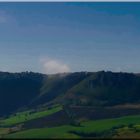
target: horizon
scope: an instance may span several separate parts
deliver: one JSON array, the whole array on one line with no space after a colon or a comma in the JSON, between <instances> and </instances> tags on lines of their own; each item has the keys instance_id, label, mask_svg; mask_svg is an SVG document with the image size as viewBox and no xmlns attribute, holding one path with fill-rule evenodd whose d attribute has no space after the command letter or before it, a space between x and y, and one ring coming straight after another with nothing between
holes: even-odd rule
<instances>
[{"instance_id":1,"label":"horizon","mask_svg":"<svg viewBox=\"0 0 140 140\"><path fill-rule=\"evenodd\" d=\"M132 2L131 3L127 2L84 2L86 3L78 2L64 2L60 3L54 2L20 2L10 3L2 2L0 5L0 55L0 70L14 73L18 73L24 71L33 71L45 74L69 73L80 71L106 71L135 73L139 73L140 69L139 63L140 57L140 50L139 43L140 31L138 30L140 25L140 3Z\"/></svg>"},{"instance_id":2,"label":"horizon","mask_svg":"<svg viewBox=\"0 0 140 140\"><path fill-rule=\"evenodd\" d=\"M106 72L117 73L121 73L134 74L140 74L140 72L137 73L133 72L119 71L115 72L117 71L104 70L94 71L81 71L67 72L56 73L50 74L38 72L32 71L25 71L15 72L1 71L0 69L0 73L7 73L14 74L27 73L36 73L46 75L60 75L58 74L62 75L60 74L66 74L79 73L96 73L103 72L108 73Z\"/></svg>"}]
</instances>

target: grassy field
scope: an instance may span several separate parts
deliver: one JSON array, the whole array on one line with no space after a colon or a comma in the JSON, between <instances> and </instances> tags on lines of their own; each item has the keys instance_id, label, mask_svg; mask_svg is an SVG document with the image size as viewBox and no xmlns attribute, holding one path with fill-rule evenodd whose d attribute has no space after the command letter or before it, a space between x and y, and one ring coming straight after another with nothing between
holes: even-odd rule
<instances>
[{"instance_id":1,"label":"grassy field","mask_svg":"<svg viewBox=\"0 0 140 140\"><path fill-rule=\"evenodd\" d=\"M10 128L0 128L0 135L3 134L7 134L7 133L9 129Z\"/></svg>"},{"instance_id":2,"label":"grassy field","mask_svg":"<svg viewBox=\"0 0 140 140\"><path fill-rule=\"evenodd\" d=\"M16 133L10 134L4 137L9 138L79 138L81 137L75 134L69 132L71 131L75 131L78 132L87 133L98 132L102 132L106 130L110 130L112 127L117 126L124 125L135 124L139 125L140 123L140 115L136 116L132 116L124 117L113 119L100 120L96 121L92 121L82 122L80 127L68 125L56 127L51 128L47 128L33 129L21 131Z\"/></svg>"},{"instance_id":3,"label":"grassy field","mask_svg":"<svg viewBox=\"0 0 140 140\"><path fill-rule=\"evenodd\" d=\"M113 138L140 138L140 125L128 125L130 126L126 126L116 129L115 133L113 134Z\"/></svg>"},{"instance_id":4,"label":"grassy field","mask_svg":"<svg viewBox=\"0 0 140 140\"><path fill-rule=\"evenodd\" d=\"M20 123L22 123L26 121L38 118L45 116L51 115L52 114L61 110L63 108L60 106L56 106L58 107L55 107L51 109L47 109L43 111L39 111L32 113L30 113L31 111L20 112L15 115L11 115L9 118L2 120L0 120L0 125L3 126L9 126L14 125Z\"/></svg>"}]
</instances>

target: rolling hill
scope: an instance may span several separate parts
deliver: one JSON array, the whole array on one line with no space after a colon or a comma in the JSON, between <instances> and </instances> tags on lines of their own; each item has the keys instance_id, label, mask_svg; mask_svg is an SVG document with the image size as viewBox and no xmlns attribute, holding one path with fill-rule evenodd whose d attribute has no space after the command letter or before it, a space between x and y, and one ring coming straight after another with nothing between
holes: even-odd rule
<instances>
[{"instance_id":1,"label":"rolling hill","mask_svg":"<svg viewBox=\"0 0 140 140\"><path fill-rule=\"evenodd\" d=\"M46 105L59 103L65 105L70 104L68 105L97 106L111 106L115 105L131 103L131 104L136 103L140 103L140 76L132 73L118 73L99 71L101 72L83 72L67 73L61 74L47 75L36 73L30 72L16 73L0 72L0 115L6 115L20 109L27 108L34 108L40 105Z\"/></svg>"},{"instance_id":2,"label":"rolling hill","mask_svg":"<svg viewBox=\"0 0 140 140\"><path fill-rule=\"evenodd\" d=\"M107 71L100 71L98 72L86 72L64 73L51 75L47 75L38 73L28 72L16 73L0 72L0 138L54 138L53 136L55 133L56 138L88 138L93 137L118 138L125 137L128 135L131 137L139 137L140 113L140 74L118 72L118 73ZM119 131L123 131L122 133Z\"/></svg>"}]
</instances>

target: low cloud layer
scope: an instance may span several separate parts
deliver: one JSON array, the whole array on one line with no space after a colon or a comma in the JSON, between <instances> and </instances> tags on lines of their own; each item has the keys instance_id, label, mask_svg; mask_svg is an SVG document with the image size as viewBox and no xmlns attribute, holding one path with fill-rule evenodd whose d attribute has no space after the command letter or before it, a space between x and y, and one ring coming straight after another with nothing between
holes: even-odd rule
<instances>
[{"instance_id":1,"label":"low cloud layer","mask_svg":"<svg viewBox=\"0 0 140 140\"><path fill-rule=\"evenodd\" d=\"M41 61L43 65L44 72L47 74L52 74L59 73L70 72L70 70L69 66L57 60L49 59L41 59Z\"/></svg>"}]
</instances>

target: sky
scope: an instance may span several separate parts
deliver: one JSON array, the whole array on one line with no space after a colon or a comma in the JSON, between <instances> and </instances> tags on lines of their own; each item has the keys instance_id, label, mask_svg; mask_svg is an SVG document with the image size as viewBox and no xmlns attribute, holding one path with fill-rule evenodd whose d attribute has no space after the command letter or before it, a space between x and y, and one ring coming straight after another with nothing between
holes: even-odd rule
<instances>
[{"instance_id":1,"label":"sky","mask_svg":"<svg viewBox=\"0 0 140 140\"><path fill-rule=\"evenodd\" d=\"M140 3L126 2L128 3L120 2L117 3L113 2L82 2L51 2L15 2L9 3L0 2L0 71L16 72L29 71L44 73L49 74L68 72L85 71L102 71L100 70L119 72L119 71L140 73Z\"/></svg>"}]
</instances>

